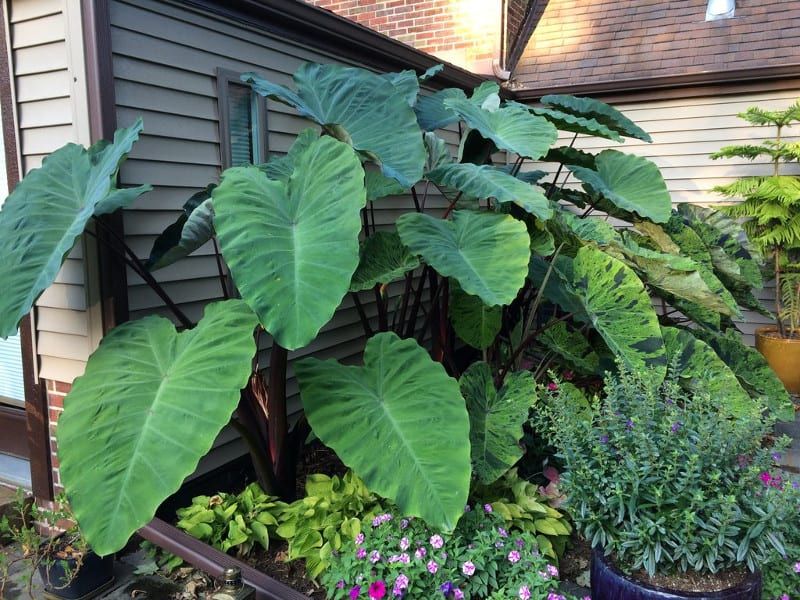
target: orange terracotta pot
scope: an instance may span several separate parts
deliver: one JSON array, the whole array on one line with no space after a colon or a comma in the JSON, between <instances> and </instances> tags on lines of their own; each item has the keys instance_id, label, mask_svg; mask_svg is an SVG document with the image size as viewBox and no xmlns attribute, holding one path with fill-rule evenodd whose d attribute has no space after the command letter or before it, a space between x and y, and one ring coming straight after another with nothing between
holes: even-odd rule
<instances>
[{"instance_id":1,"label":"orange terracotta pot","mask_svg":"<svg viewBox=\"0 0 800 600\"><path fill-rule=\"evenodd\" d=\"M774 335L777 330L776 326L769 326L756 329L756 347L762 354L790 393L795 394L800 394L800 338L783 339Z\"/></svg>"}]
</instances>

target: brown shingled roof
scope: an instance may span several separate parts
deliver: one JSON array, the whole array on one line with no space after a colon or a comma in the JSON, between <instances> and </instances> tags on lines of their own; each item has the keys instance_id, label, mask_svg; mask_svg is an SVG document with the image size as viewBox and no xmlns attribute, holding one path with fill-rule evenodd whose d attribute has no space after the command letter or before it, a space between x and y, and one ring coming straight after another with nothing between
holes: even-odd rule
<instances>
[{"instance_id":1,"label":"brown shingled roof","mask_svg":"<svg viewBox=\"0 0 800 600\"><path fill-rule=\"evenodd\" d=\"M648 80L698 76L756 69L765 73L791 65L800 65L800 0L736 0L735 18L705 22L707 0L550 0L513 73L522 94L532 96L552 90L585 87L623 81L635 82L641 80L643 88Z\"/></svg>"}]
</instances>

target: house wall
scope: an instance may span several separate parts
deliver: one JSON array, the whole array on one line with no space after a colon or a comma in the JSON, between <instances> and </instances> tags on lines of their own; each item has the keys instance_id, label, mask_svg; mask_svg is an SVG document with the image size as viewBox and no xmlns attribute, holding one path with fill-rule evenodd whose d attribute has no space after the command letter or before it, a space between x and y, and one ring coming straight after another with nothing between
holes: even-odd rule
<instances>
[{"instance_id":1,"label":"house wall","mask_svg":"<svg viewBox=\"0 0 800 600\"><path fill-rule=\"evenodd\" d=\"M141 258L147 257L157 235L178 216L181 206L193 193L218 179L221 168L218 110L214 70L219 67L240 72L255 70L273 81L292 86L291 75L304 61L341 62L336 56L319 53L307 47L215 18L207 17L184 6L164 1L142 0L113 0L110 4L112 51L118 126L129 126L140 114L144 121L144 132L119 174L123 185L153 184L156 188L124 212L125 239ZM200 317L204 304L221 295L213 248L210 243L188 258L154 274L192 320ZM358 360L364 346L363 330L351 299L347 297L334 317L311 346L290 354L290 361L308 354L348 361ZM286 153L298 132L312 124L281 103L268 101L268 145L271 153ZM160 301L132 271L128 272L131 319L154 313L167 314ZM205 471L245 451L232 431L225 430L217 441L217 450L205 458L200 468ZM383 200L376 205L376 224L386 226L414 206L409 197ZM377 311L371 292L360 294L367 313L375 323ZM290 410L299 409L296 381L289 378ZM270 339L263 339L259 364L268 367ZM427 205L442 208L446 205L439 196L431 195ZM456 152L457 132L442 132ZM401 292L399 284L388 290L393 299Z\"/></svg>"},{"instance_id":2,"label":"house wall","mask_svg":"<svg viewBox=\"0 0 800 600\"><path fill-rule=\"evenodd\" d=\"M648 132L653 138L652 144L630 139L621 144L598 138L579 136L574 147L595 153L607 148L612 148L646 157L659 165L674 202L691 202L706 205L717 205L728 201L712 191L714 186L729 183L742 176L771 174L772 167L766 160L748 161L743 159L711 160L708 155L726 145L752 143L774 135L774 130L750 126L735 115L755 104L770 109L784 108L800 97L800 80L796 85L770 91L768 83L759 91L730 89L713 93L700 89L692 91L685 97L660 100L634 101L617 98L598 98L608 101ZM737 324L743 332L748 343L754 344L753 335L755 328L769 321L763 316L748 312ZM769 309L774 309L774 284L768 284L758 295ZM800 129L784 130L785 138L800 141ZM562 133L558 145L569 145L573 135ZM795 163L787 167L786 172L800 173L800 165ZM555 170L553 166L538 164L527 167Z\"/></svg>"},{"instance_id":3,"label":"house wall","mask_svg":"<svg viewBox=\"0 0 800 600\"><path fill-rule=\"evenodd\" d=\"M310 3L333 12L447 61L478 73L492 74L492 59L499 59L504 4L503 0L306 0ZM523 16L525 0L510 0L514 7L513 20L517 27Z\"/></svg>"}]
</instances>

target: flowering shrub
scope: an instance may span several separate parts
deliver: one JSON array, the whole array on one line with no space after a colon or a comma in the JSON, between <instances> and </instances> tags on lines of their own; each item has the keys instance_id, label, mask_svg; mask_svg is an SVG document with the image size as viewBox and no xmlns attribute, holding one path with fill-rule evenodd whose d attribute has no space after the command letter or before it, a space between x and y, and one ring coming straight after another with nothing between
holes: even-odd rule
<instances>
[{"instance_id":1,"label":"flowering shrub","mask_svg":"<svg viewBox=\"0 0 800 600\"><path fill-rule=\"evenodd\" d=\"M331 557L331 567L321 578L331 600L344 600L394 598L447 598L451 599L518 598L522 600L564 600L555 592L559 570L544 558L540 552L534 535L528 532L507 530L505 520L487 504L467 511L452 534L437 533L419 519L402 519L389 514L380 515L352 542L345 543L340 552Z\"/></svg>"},{"instance_id":2,"label":"flowering shrub","mask_svg":"<svg viewBox=\"0 0 800 600\"><path fill-rule=\"evenodd\" d=\"M762 568L764 585L763 596L766 600L800 600L800 480L786 480L784 475L780 475L774 472L763 472L760 477L765 487L760 492L768 496L777 496L779 502L786 503L794 507L794 518L783 523L784 547L784 552L773 551Z\"/></svg>"},{"instance_id":3,"label":"flowering shrub","mask_svg":"<svg viewBox=\"0 0 800 600\"><path fill-rule=\"evenodd\" d=\"M568 403L552 402L542 410L550 416L545 421L567 467L561 482L568 499L566 505L578 528L591 545L603 547L623 566L633 570L644 568L648 573L690 570L715 572L745 564L752 570L763 566L776 555L784 554L784 530L787 525L798 527L798 507L777 491L777 483L769 473L776 460L762 444L771 424L757 417L732 418L720 413L720 402L704 390L702 378L696 378L694 392L683 391L674 372L661 386L621 368L620 375L606 378L606 398L596 401L587 413L578 412Z\"/></svg>"}]
</instances>

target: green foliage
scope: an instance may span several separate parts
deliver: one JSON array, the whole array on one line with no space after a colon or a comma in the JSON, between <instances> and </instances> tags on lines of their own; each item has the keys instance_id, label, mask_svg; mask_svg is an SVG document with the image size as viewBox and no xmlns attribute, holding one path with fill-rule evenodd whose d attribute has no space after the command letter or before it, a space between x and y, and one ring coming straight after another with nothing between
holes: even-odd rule
<instances>
[{"instance_id":1,"label":"green foliage","mask_svg":"<svg viewBox=\"0 0 800 600\"><path fill-rule=\"evenodd\" d=\"M424 518L431 525L450 530L455 526L466 502L470 472L468 416L456 381L413 340L402 340L392 332L376 334L368 341L364 353L364 366L344 366L334 361L309 358L296 362L295 369L307 418L317 436L362 477L371 490L396 502L403 513ZM390 456L392 460L374 460L378 455Z\"/></svg>"},{"instance_id":2,"label":"green foliage","mask_svg":"<svg viewBox=\"0 0 800 600\"><path fill-rule=\"evenodd\" d=\"M322 582L331 600L360 599L382 597L377 590L382 590L387 597L404 596L410 598L462 597L469 598L511 598L524 597L536 600L545 600L557 587L558 569L541 555L535 536L525 531L510 529L505 520L488 506L489 512L478 507L463 515L456 530L451 534L435 530L416 519L407 519L388 513L379 516L373 527L366 528L362 538L344 545L342 552L333 559L331 568L324 576Z\"/></svg>"},{"instance_id":3,"label":"green foliage","mask_svg":"<svg viewBox=\"0 0 800 600\"><path fill-rule=\"evenodd\" d=\"M588 374L598 374L600 370L600 358L584 336L578 331L572 331L564 321L555 322L543 331L538 339L548 350L555 353L565 362L567 366L579 373Z\"/></svg>"},{"instance_id":4,"label":"green foliage","mask_svg":"<svg viewBox=\"0 0 800 600\"><path fill-rule=\"evenodd\" d=\"M450 306L449 315L454 331L459 338L471 346L482 350L488 348L494 341L502 327L502 308L498 306L487 306L479 297L468 294L462 290L456 281L450 280Z\"/></svg>"},{"instance_id":5,"label":"green foliage","mask_svg":"<svg viewBox=\"0 0 800 600\"><path fill-rule=\"evenodd\" d=\"M222 250L242 298L250 305L267 331L285 348L296 349L307 345L331 318L347 292L358 263L358 233L361 227L360 210L365 204L364 174L357 156L347 145L329 137L322 137L303 149L288 181L271 180L258 167L240 167L227 170L213 194L216 226Z\"/></svg>"},{"instance_id":6,"label":"green foliage","mask_svg":"<svg viewBox=\"0 0 800 600\"><path fill-rule=\"evenodd\" d=\"M622 368L619 376L609 376L605 383L606 398L594 402L589 418L557 402L549 406L549 432L567 467L561 481L568 500L566 505L580 532L592 545L602 547L628 570L646 569L647 573L692 570L711 573L745 564L751 569L759 568L775 549L780 552L783 546L782 521L796 518L796 508L775 500L762 475L774 465L769 449L761 446L772 424L755 418L733 418L719 410L717 399L699 385L688 392L681 389L676 373L659 386L650 379Z\"/></svg>"},{"instance_id":7,"label":"green foliage","mask_svg":"<svg viewBox=\"0 0 800 600\"><path fill-rule=\"evenodd\" d=\"M787 273L781 279L781 310L778 314L779 318L786 322L790 331L800 331L800 273Z\"/></svg>"},{"instance_id":8,"label":"green foliage","mask_svg":"<svg viewBox=\"0 0 800 600\"><path fill-rule=\"evenodd\" d=\"M32 170L17 186L3 204L0 213L0 251L4 259L0 262L0 277L3 282L3 292L0 296L0 338L6 338L16 333L19 322L31 309L36 300L53 282L64 260L92 217L109 213L132 202L142 194L150 190L150 186L118 189L114 184L118 170L142 130L142 123L139 119L133 126L116 131L113 143L98 144L87 150L77 144L68 144L44 159L41 168Z\"/></svg>"},{"instance_id":9,"label":"green foliage","mask_svg":"<svg viewBox=\"0 0 800 600\"><path fill-rule=\"evenodd\" d=\"M211 447L219 431L228 423L251 372L251 359L256 349L253 334L257 319L241 299L210 304L195 329L178 333L170 321L157 315L120 325L108 334L90 358L84 375L76 379L66 400L57 431L61 475L73 512L96 554L105 556L123 548L133 533L151 520L159 504L177 489Z\"/></svg>"},{"instance_id":10,"label":"green foliage","mask_svg":"<svg viewBox=\"0 0 800 600\"><path fill-rule=\"evenodd\" d=\"M366 524L381 508L379 500L351 470L341 477L318 474L309 475L306 482L306 496L284 507L279 516L279 525L276 530L277 536L288 541L288 560L305 559L307 574L315 579L328 569L335 554L339 553L362 532L362 519Z\"/></svg>"},{"instance_id":11,"label":"green foliage","mask_svg":"<svg viewBox=\"0 0 800 600\"><path fill-rule=\"evenodd\" d=\"M534 403L535 393L535 382L531 373L524 371L509 374L500 390L496 389L490 366L482 361L472 364L462 375L459 381L462 395L465 399L470 423L470 441L474 476L480 483L491 484L509 470L524 455L520 442L523 435L523 424L527 422L529 410Z\"/></svg>"},{"instance_id":12,"label":"green foliage","mask_svg":"<svg viewBox=\"0 0 800 600\"><path fill-rule=\"evenodd\" d=\"M620 112L611 106L593 98L580 98L568 95L547 95L540 98L543 105L556 108L555 109L585 118L590 118L611 130L623 136L635 138L647 142L653 142L648 134Z\"/></svg>"},{"instance_id":13,"label":"green foliage","mask_svg":"<svg viewBox=\"0 0 800 600\"><path fill-rule=\"evenodd\" d=\"M177 511L178 521L176 526L190 535L207 543L223 552L235 551L238 557L248 556L257 545L266 550L269 546L270 537L275 537L275 531L278 525L278 517L287 506L276 498L265 493L257 483L251 483L239 494L220 493L213 496L199 496L192 499L192 504Z\"/></svg>"},{"instance_id":14,"label":"green foliage","mask_svg":"<svg viewBox=\"0 0 800 600\"><path fill-rule=\"evenodd\" d=\"M361 244L359 264L352 278L350 285L350 291L360 291L372 288L379 284L387 284L399 278L418 267L420 263L417 257L411 254L403 244L396 232L378 231L368 238Z\"/></svg>"}]
</instances>

